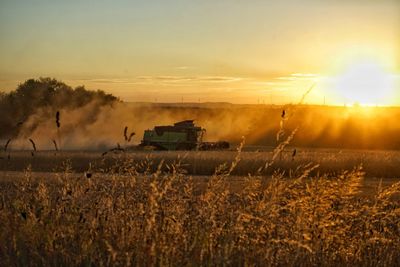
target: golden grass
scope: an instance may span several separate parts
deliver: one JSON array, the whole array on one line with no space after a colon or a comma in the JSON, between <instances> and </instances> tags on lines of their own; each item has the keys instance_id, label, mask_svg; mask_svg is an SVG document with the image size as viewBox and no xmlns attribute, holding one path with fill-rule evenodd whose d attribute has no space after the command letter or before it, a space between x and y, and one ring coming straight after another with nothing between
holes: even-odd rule
<instances>
[{"instance_id":1,"label":"golden grass","mask_svg":"<svg viewBox=\"0 0 400 267\"><path fill-rule=\"evenodd\" d=\"M170 265L195 265L328 266L354 265L373 266L394 266L400 264L400 202L394 196L399 193L400 182L386 188L380 187L366 199L358 194L365 174L361 168L345 171L335 176L313 174L318 167L314 164L308 164L291 173L291 179L286 178L282 172L244 176L240 187L233 190L230 185L234 169L239 166L244 153L240 150L230 163L222 165L210 176L204 179L206 185L199 189L197 182L187 172L179 159L173 164L158 163L154 170L154 161L150 157L139 163L130 158L122 157L112 166L103 170L109 178L75 176L71 175L71 163L65 161L62 174L57 176L57 183L46 183L33 180L30 167L25 172L25 177L2 189L0 209L0 257L4 265L36 266L107 265L147 266Z\"/></svg>"}]
</instances>

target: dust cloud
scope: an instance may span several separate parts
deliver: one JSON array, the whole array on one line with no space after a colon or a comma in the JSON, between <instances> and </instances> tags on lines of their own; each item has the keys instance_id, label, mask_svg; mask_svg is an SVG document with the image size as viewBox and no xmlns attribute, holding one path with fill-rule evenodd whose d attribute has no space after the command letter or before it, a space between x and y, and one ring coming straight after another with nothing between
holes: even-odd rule
<instances>
[{"instance_id":1,"label":"dust cloud","mask_svg":"<svg viewBox=\"0 0 400 267\"><path fill-rule=\"evenodd\" d=\"M367 108L359 107L300 106L250 105L234 105L226 103L165 104L145 103L124 103L117 98L100 91L89 91L82 87L72 88L54 79L42 78L38 80L29 80L10 93L0 95L0 110L2 115L0 119L0 138L3 143L12 138L11 149L31 149L30 139L34 140L38 150L55 150L53 139L57 144L59 149L68 150L100 150L115 147L118 143L122 146L136 145L140 143L145 129L150 129L157 125L170 125L181 120L194 119L196 124L206 129L205 141L219 141L224 140L234 143L240 142L242 136L245 136L247 145L273 146L277 144L276 136L282 120L286 137L296 128L300 129L292 142L292 146L368 149L400 149L400 108L371 107ZM128 126L128 134L135 132L131 142L127 142L124 137L124 128ZM55 119L58 111L60 116L58 127ZM282 109L288 117L282 119Z\"/></svg>"}]
</instances>

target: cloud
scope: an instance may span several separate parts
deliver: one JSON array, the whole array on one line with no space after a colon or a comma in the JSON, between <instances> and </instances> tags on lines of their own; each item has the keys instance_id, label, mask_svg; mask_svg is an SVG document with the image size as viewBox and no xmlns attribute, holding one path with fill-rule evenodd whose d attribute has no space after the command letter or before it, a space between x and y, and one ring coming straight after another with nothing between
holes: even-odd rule
<instances>
[{"instance_id":1,"label":"cloud","mask_svg":"<svg viewBox=\"0 0 400 267\"><path fill-rule=\"evenodd\" d=\"M85 81L95 83L114 84L116 83L121 84L130 83L129 79L84 79L81 81Z\"/></svg>"},{"instance_id":2,"label":"cloud","mask_svg":"<svg viewBox=\"0 0 400 267\"><path fill-rule=\"evenodd\" d=\"M176 82L234 82L243 80L244 79L240 77L218 76L140 76L136 77L137 80L154 81Z\"/></svg>"},{"instance_id":3,"label":"cloud","mask_svg":"<svg viewBox=\"0 0 400 267\"><path fill-rule=\"evenodd\" d=\"M239 77L231 77L213 76L207 76L205 77L200 77L199 80L202 81L220 82L235 82L243 80L243 78Z\"/></svg>"},{"instance_id":4,"label":"cloud","mask_svg":"<svg viewBox=\"0 0 400 267\"><path fill-rule=\"evenodd\" d=\"M174 69L180 70L183 70L192 69L192 67L186 66L179 66Z\"/></svg>"},{"instance_id":5,"label":"cloud","mask_svg":"<svg viewBox=\"0 0 400 267\"><path fill-rule=\"evenodd\" d=\"M275 78L276 80L289 81L309 80L314 80L318 78L319 76L318 74L310 73L292 73L292 74L284 76L277 77Z\"/></svg>"},{"instance_id":6,"label":"cloud","mask_svg":"<svg viewBox=\"0 0 400 267\"><path fill-rule=\"evenodd\" d=\"M291 74L291 76L296 77L315 77L319 76L317 74L309 73L295 73Z\"/></svg>"}]
</instances>

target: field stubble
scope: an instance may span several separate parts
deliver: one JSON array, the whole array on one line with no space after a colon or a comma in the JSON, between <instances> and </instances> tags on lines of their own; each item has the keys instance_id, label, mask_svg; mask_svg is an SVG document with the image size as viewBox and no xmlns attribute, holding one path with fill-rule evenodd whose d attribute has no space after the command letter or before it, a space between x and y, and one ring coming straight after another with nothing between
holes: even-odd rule
<instances>
[{"instance_id":1,"label":"field stubble","mask_svg":"<svg viewBox=\"0 0 400 267\"><path fill-rule=\"evenodd\" d=\"M236 151L139 151L124 153L113 153L102 157L101 152L89 151L69 151L55 153L51 151L37 151L32 158L31 151L11 151L9 161L6 154L0 155L0 171L20 171L29 165L34 172L49 172L60 171L65 162L69 163L72 172L84 172L91 168L104 171L114 166L119 162L129 162L136 170L140 171L139 165L145 161L152 163L150 168L154 170L162 160L167 165L179 161L183 170L188 174L195 175L212 175L219 165L231 162L235 159ZM267 170L266 174L272 174L277 170L285 172L283 176L289 176L300 167L310 164L317 164L320 166L313 172L334 175L361 165L367 177L384 178L393 178L400 177L400 151L368 150L308 149L298 149L296 154L293 158L293 149L287 147L277 158L274 163L274 167ZM272 158L273 151L257 149L263 147L245 148L240 154L240 160L232 172L233 175L245 175L257 173L258 169Z\"/></svg>"},{"instance_id":2,"label":"field stubble","mask_svg":"<svg viewBox=\"0 0 400 267\"><path fill-rule=\"evenodd\" d=\"M37 152L34 157L25 152L12 153L10 161L1 160L4 178L1 183L0 224L0 256L4 265L49 265L53 266L88 265L133 265L137 266L186 265L336 266L340 265L393 266L400 264L400 204L399 199L400 183L391 179L390 185L380 182L369 188L368 194L362 193L365 182L376 177L398 177L398 152L322 151L299 151L293 159L290 149L268 169L260 169L272 156L272 152L147 152L120 154L100 158L98 153L63 153L56 156L49 152ZM36 171L54 171L51 176ZM24 172L11 172L28 166Z\"/></svg>"}]
</instances>

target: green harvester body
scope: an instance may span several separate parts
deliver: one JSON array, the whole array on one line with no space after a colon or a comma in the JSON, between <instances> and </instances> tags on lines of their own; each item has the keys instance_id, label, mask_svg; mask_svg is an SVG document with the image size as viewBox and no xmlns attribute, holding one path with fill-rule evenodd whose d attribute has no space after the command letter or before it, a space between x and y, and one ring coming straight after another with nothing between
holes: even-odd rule
<instances>
[{"instance_id":1,"label":"green harvester body","mask_svg":"<svg viewBox=\"0 0 400 267\"><path fill-rule=\"evenodd\" d=\"M151 146L159 150L193 150L197 148L199 143L201 140L204 130L200 127L194 125L193 120L187 120L178 122L171 126L157 126L150 130L145 130L141 146Z\"/></svg>"}]
</instances>

